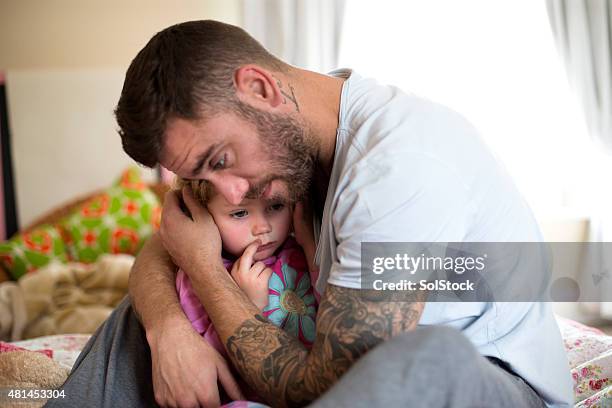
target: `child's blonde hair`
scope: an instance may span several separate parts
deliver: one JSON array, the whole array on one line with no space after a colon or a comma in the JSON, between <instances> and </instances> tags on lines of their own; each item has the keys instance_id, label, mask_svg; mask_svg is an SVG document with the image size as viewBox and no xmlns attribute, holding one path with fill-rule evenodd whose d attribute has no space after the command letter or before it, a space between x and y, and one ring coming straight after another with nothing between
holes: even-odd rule
<instances>
[{"instance_id":1,"label":"child's blonde hair","mask_svg":"<svg viewBox=\"0 0 612 408\"><path fill-rule=\"evenodd\" d=\"M175 183L175 189L181 190L185 186L189 186L191 189L195 197L201 204L205 206L212 199L214 192L213 185L205 180L189 180L177 177Z\"/></svg>"}]
</instances>

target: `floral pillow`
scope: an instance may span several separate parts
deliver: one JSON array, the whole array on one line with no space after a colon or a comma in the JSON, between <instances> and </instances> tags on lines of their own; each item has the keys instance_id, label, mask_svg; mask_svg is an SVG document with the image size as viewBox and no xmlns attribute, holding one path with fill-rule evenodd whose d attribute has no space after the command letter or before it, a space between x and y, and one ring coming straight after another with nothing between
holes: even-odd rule
<instances>
[{"instance_id":1,"label":"floral pillow","mask_svg":"<svg viewBox=\"0 0 612 408\"><path fill-rule=\"evenodd\" d=\"M25 274L40 268L48 264L52 261L67 262L68 258L65 246L60 233L56 227L48 225L44 225L32 231L15 236L10 240L0 244L0 263L5 270L16 280Z\"/></svg>"},{"instance_id":2,"label":"floral pillow","mask_svg":"<svg viewBox=\"0 0 612 408\"><path fill-rule=\"evenodd\" d=\"M93 262L101 255L107 253L114 254L121 253L135 255L144 243L159 226L161 208L158 198L144 183L137 168L131 168L126 170L115 184L97 196L86 202L71 215L61 224L71 259L75 261L89 263Z\"/></svg>"}]
</instances>

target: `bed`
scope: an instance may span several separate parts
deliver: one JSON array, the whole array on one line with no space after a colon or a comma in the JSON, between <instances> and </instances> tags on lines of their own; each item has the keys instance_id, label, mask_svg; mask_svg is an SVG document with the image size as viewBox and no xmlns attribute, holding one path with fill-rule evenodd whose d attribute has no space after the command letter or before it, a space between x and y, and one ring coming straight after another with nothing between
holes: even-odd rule
<instances>
[{"instance_id":1,"label":"bed","mask_svg":"<svg viewBox=\"0 0 612 408\"><path fill-rule=\"evenodd\" d=\"M576 408L591 407L612 407L612 337L599 330L562 317L556 317L559 325L570 365L573 382Z\"/></svg>"},{"instance_id":2,"label":"bed","mask_svg":"<svg viewBox=\"0 0 612 408\"><path fill-rule=\"evenodd\" d=\"M575 408L595 408L612 406L612 337L605 334L597 329L589 327L568 319L557 317L557 321L559 325L568 355L574 385L575 403ZM12 345L26 349L45 353L63 367L71 368L88 339L90 335L78 334L48 336L11 343Z\"/></svg>"}]
</instances>

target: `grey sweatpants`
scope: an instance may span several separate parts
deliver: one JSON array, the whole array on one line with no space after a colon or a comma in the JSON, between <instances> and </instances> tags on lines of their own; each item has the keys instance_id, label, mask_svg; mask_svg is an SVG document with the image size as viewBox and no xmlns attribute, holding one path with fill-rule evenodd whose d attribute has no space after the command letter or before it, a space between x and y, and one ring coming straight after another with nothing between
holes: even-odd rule
<instances>
[{"instance_id":1,"label":"grey sweatpants","mask_svg":"<svg viewBox=\"0 0 612 408\"><path fill-rule=\"evenodd\" d=\"M506 370L501 361L482 357L465 336L455 329L430 326L400 335L382 344L366 354L342 377L340 381L310 406L315 408L336 407L451 407L455 408L496 407L541 407L545 406L534 390L519 377ZM143 329L133 311L127 297L92 337L77 360L69 377L62 387L66 398L50 400L45 407L156 407L152 389L150 352Z\"/></svg>"}]
</instances>

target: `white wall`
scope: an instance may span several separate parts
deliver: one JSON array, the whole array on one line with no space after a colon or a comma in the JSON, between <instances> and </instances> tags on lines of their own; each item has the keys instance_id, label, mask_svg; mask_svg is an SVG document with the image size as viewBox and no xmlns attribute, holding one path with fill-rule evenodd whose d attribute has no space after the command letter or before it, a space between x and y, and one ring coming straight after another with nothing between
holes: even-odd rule
<instances>
[{"instance_id":1,"label":"white wall","mask_svg":"<svg viewBox=\"0 0 612 408\"><path fill-rule=\"evenodd\" d=\"M214 19L234 24L239 23L239 0L49 0L0 0L0 67L4 69L120 67L125 68L152 35L170 25L184 21L202 19Z\"/></svg>"},{"instance_id":2,"label":"white wall","mask_svg":"<svg viewBox=\"0 0 612 408\"><path fill-rule=\"evenodd\" d=\"M122 169L134 162L122 151L120 138L115 131L116 126L113 117L113 107L117 102L123 81L123 72L118 69L81 69L77 70L16 70L7 72L7 84L12 134L12 145L16 191L20 222L23 226L42 213L77 195L109 185ZM152 180L154 171L146 170L145 174Z\"/></svg>"},{"instance_id":3,"label":"white wall","mask_svg":"<svg viewBox=\"0 0 612 408\"><path fill-rule=\"evenodd\" d=\"M0 69L6 72L16 189L20 225L24 226L56 205L93 190L109 185L127 165L133 163L122 149L112 112L118 100L127 66L136 54L155 33L170 25L184 21L209 18L235 24L239 22L239 0L131 0L127 1L111 0L62 0L46 1L24 0L0 0ZM146 176L151 179L155 176L149 170Z\"/></svg>"},{"instance_id":4,"label":"white wall","mask_svg":"<svg viewBox=\"0 0 612 408\"><path fill-rule=\"evenodd\" d=\"M583 242L588 240L588 220L584 217L574 217L567 215L551 216L547 217L541 216L539 222L546 241L551 242ZM553 246L553 268L555 269L554 276L561 276L573 278L577 281L580 281L581 262L583 254L580 251L581 246L564 246L562 250L569 250L571 253L559 253L561 247ZM591 317L582 309L578 303L572 302L556 302L552 304L553 310L556 314L569 318L587 322Z\"/></svg>"}]
</instances>

